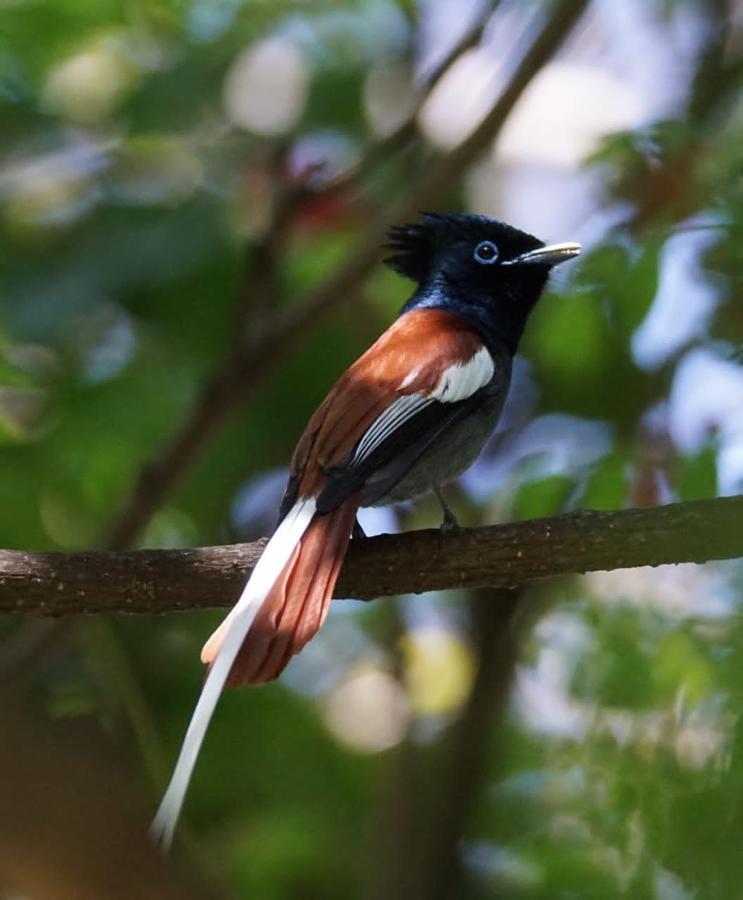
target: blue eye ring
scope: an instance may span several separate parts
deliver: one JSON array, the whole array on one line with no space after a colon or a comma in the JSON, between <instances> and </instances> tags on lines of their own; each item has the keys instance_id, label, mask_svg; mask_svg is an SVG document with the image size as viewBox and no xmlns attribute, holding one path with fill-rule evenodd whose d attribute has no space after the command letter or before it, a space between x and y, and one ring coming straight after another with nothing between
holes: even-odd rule
<instances>
[{"instance_id":1,"label":"blue eye ring","mask_svg":"<svg viewBox=\"0 0 743 900\"><path fill-rule=\"evenodd\" d=\"M499 252L497 246L491 241L486 240L481 242L475 247L473 255L475 261L483 265L491 265L498 261L499 257Z\"/></svg>"}]
</instances>

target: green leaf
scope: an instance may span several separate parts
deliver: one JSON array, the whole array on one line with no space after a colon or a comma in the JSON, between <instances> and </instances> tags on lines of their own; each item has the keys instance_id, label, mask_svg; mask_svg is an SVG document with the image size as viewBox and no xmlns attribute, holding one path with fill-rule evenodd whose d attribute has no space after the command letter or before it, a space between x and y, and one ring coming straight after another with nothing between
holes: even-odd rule
<instances>
[{"instance_id":1,"label":"green leaf","mask_svg":"<svg viewBox=\"0 0 743 900\"><path fill-rule=\"evenodd\" d=\"M717 463L718 447L716 441L712 441L703 447L698 453L682 457L679 463L679 469L674 481L680 499L686 501L710 498L717 495Z\"/></svg>"},{"instance_id":2,"label":"green leaf","mask_svg":"<svg viewBox=\"0 0 743 900\"><path fill-rule=\"evenodd\" d=\"M526 519L555 514L563 510L566 502L575 488L575 483L571 478L556 475L543 479L525 482L521 484L513 500L512 514L515 519Z\"/></svg>"},{"instance_id":3,"label":"green leaf","mask_svg":"<svg viewBox=\"0 0 743 900\"><path fill-rule=\"evenodd\" d=\"M628 491L627 459L623 454L616 452L607 455L600 460L594 468L590 476L584 493L581 499L581 506L590 509L618 509L625 505Z\"/></svg>"},{"instance_id":4,"label":"green leaf","mask_svg":"<svg viewBox=\"0 0 743 900\"><path fill-rule=\"evenodd\" d=\"M661 643L656 654L653 675L658 695L669 700L681 694L686 703L693 706L709 695L715 688L715 677L701 644L692 634L684 630L676 630L667 635Z\"/></svg>"}]
</instances>

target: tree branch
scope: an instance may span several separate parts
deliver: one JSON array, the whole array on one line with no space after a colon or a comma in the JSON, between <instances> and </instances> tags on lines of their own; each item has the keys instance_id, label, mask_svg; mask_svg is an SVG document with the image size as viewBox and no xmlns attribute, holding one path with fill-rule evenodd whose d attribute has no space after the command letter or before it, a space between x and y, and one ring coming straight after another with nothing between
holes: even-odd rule
<instances>
[{"instance_id":1,"label":"tree branch","mask_svg":"<svg viewBox=\"0 0 743 900\"><path fill-rule=\"evenodd\" d=\"M352 543L335 596L368 599L386 595L453 588L513 587L544 576L670 563L696 562L743 557L743 500L743 496L674 504L654 508L611 511L584 511L553 517L466 530L446 535L431 529L396 535L384 535ZM71 553L34 553L0 550L0 610L45 616L101 612L152 613L230 606L266 542L180 550Z\"/></svg>"}]
</instances>

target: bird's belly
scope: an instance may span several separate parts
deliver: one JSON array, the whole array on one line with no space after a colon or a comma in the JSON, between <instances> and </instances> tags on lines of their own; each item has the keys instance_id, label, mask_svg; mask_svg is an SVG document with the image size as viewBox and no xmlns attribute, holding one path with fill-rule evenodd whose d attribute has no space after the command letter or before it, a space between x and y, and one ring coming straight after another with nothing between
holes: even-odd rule
<instances>
[{"instance_id":1,"label":"bird's belly","mask_svg":"<svg viewBox=\"0 0 743 900\"><path fill-rule=\"evenodd\" d=\"M361 505L383 506L413 499L426 493L434 487L448 483L464 472L478 457L495 428L503 406L504 395L500 391L469 416L454 424L433 443L421 456L406 474L384 495L368 504L363 503L363 496Z\"/></svg>"}]
</instances>

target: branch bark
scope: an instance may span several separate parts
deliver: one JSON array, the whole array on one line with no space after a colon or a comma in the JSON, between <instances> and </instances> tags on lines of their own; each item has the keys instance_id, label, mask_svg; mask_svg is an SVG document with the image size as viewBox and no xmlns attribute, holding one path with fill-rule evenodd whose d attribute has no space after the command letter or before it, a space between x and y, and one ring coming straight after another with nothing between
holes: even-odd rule
<instances>
[{"instance_id":1,"label":"branch bark","mask_svg":"<svg viewBox=\"0 0 743 900\"><path fill-rule=\"evenodd\" d=\"M583 512L466 530L445 535L435 530L421 530L399 535L384 535L352 543L335 596L368 599L386 595L456 588L510 588L545 576L669 563L698 562L743 557L743 496L673 504L654 508ZM0 612L15 612L40 616L112 612L157 614L171 611L230 606L266 543L262 542L181 550L150 550L125 552L49 553L0 551Z\"/></svg>"}]
</instances>

